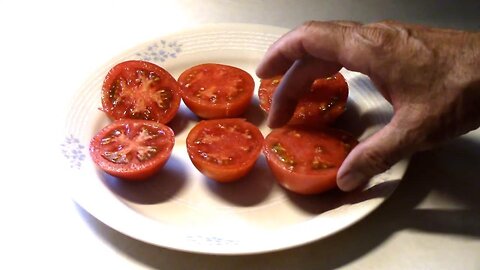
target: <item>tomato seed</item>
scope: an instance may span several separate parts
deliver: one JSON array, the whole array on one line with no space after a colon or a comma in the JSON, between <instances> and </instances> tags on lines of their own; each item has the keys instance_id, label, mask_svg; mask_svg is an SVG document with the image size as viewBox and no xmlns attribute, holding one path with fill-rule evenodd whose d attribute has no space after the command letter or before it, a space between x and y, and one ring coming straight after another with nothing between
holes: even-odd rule
<instances>
[{"instance_id":1,"label":"tomato seed","mask_svg":"<svg viewBox=\"0 0 480 270\"><path fill-rule=\"evenodd\" d=\"M106 138L102 138L100 144L102 145L109 144L114 141L114 138L112 137L104 137Z\"/></svg>"},{"instance_id":2,"label":"tomato seed","mask_svg":"<svg viewBox=\"0 0 480 270\"><path fill-rule=\"evenodd\" d=\"M143 162L144 161L148 160L155 156L158 152L158 150L156 147L152 146L148 146L144 147L139 147L137 151L137 155L136 156L138 160Z\"/></svg>"},{"instance_id":3,"label":"tomato seed","mask_svg":"<svg viewBox=\"0 0 480 270\"><path fill-rule=\"evenodd\" d=\"M252 146L247 146L249 147L245 146L241 146L240 149L246 152L251 152L253 148Z\"/></svg>"},{"instance_id":4,"label":"tomato seed","mask_svg":"<svg viewBox=\"0 0 480 270\"><path fill-rule=\"evenodd\" d=\"M101 155L105 158L110 161L114 163L121 164L127 164L129 161L126 154L115 152L105 152Z\"/></svg>"},{"instance_id":5,"label":"tomato seed","mask_svg":"<svg viewBox=\"0 0 480 270\"><path fill-rule=\"evenodd\" d=\"M292 157L291 157L287 154L286 149L279 143L277 143L273 145L271 149L277 156L280 160L281 161L286 164L291 166L295 165L295 162Z\"/></svg>"},{"instance_id":6,"label":"tomato seed","mask_svg":"<svg viewBox=\"0 0 480 270\"><path fill-rule=\"evenodd\" d=\"M245 138L249 140L253 138L252 133L248 130L246 130L244 134L243 134Z\"/></svg>"},{"instance_id":7,"label":"tomato seed","mask_svg":"<svg viewBox=\"0 0 480 270\"><path fill-rule=\"evenodd\" d=\"M216 95L212 95L209 99L211 103L212 103L216 104L217 102L217 96Z\"/></svg>"},{"instance_id":8,"label":"tomato seed","mask_svg":"<svg viewBox=\"0 0 480 270\"><path fill-rule=\"evenodd\" d=\"M330 164L323 162L319 161L316 159L313 160L311 168L315 170L326 169L332 168L335 167L331 164Z\"/></svg>"},{"instance_id":9,"label":"tomato seed","mask_svg":"<svg viewBox=\"0 0 480 270\"><path fill-rule=\"evenodd\" d=\"M301 138L301 134L297 131L295 130L293 130L289 132L289 135L293 136L297 138Z\"/></svg>"},{"instance_id":10,"label":"tomato seed","mask_svg":"<svg viewBox=\"0 0 480 270\"><path fill-rule=\"evenodd\" d=\"M224 158L218 159L212 158L214 163L216 163L220 165L227 165L232 163L233 159L233 157L227 157L229 158Z\"/></svg>"},{"instance_id":11,"label":"tomato seed","mask_svg":"<svg viewBox=\"0 0 480 270\"><path fill-rule=\"evenodd\" d=\"M316 146L315 149L315 153L323 153L323 147L321 146Z\"/></svg>"}]
</instances>

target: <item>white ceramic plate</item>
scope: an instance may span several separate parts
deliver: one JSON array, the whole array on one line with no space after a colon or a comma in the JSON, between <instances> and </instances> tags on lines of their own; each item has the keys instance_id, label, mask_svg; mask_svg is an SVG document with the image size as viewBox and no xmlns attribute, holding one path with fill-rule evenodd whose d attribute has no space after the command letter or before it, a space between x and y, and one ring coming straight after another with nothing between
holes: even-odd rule
<instances>
[{"instance_id":1,"label":"white ceramic plate","mask_svg":"<svg viewBox=\"0 0 480 270\"><path fill-rule=\"evenodd\" d=\"M211 62L233 65L250 72L258 84L254 71L268 46L284 33L287 29L258 25L231 24L205 26L166 36L140 45L116 57L99 69L76 93L66 117L65 138L61 145L62 154L66 161L65 172L74 199L91 214L109 226L131 237L159 246L193 252L216 254L246 254L272 251L300 245L323 238L345 228L364 217L382 203L393 191L402 177L407 165L406 161L400 162L387 172L372 179L365 190L347 194L336 191L316 196L302 196L291 194L278 186L268 168L262 155L252 172L241 181L229 184L220 184L206 178L196 170L188 158L184 140L190 128L199 120L182 104L177 116L170 124L176 133L176 144L171 158L164 169L152 180L139 183L125 182L97 171L88 154L88 145L92 136L110 121L99 109L102 82L108 70L117 63L129 59L142 59L157 63L177 78L182 71L191 66L202 63ZM363 139L388 122L391 116L391 107L375 90L368 78L359 74L342 70L349 84L350 92L347 112L340 121L340 125ZM259 126L264 134L268 134L269 130L265 123L265 116L258 106L257 95L245 116Z\"/></svg>"}]
</instances>

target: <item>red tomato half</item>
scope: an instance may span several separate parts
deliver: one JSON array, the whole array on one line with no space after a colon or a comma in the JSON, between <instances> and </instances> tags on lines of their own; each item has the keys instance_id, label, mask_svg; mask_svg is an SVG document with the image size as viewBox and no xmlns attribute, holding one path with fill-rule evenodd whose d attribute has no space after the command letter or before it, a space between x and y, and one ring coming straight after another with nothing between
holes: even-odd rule
<instances>
[{"instance_id":1,"label":"red tomato half","mask_svg":"<svg viewBox=\"0 0 480 270\"><path fill-rule=\"evenodd\" d=\"M251 75L243 70L232 66L211 63L207 64L203 64L192 67L186 70L179 76L178 81L182 88L182 98L187 107L197 115L202 118L207 119L237 117L244 113L250 103L254 90L254 81Z\"/></svg>"},{"instance_id":2,"label":"red tomato half","mask_svg":"<svg viewBox=\"0 0 480 270\"><path fill-rule=\"evenodd\" d=\"M295 125L303 125L311 127L316 127L329 124L336 120L345 110L348 97L348 86L343 76L339 72L333 76L315 80L310 90L301 98L291 119L288 124ZM273 94L281 80L281 75L274 78L261 80L261 83L258 92L261 108L268 113L271 106Z\"/></svg>"},{"instance_id":3,"label":"red tomato half","mask_svg":"<svg viewBox=\"0 0 480 270\"><path fill-rule=\"evenodd\" d=\"M90 142L90 153L93 160L99 168L111 175L126 179L135 180L139 180L147 178L162 168L170 156L174 145L174 132L167 126L153 121L143 120L126 119L114 121L96 134Z\"/></svg>"},{"instance_id":4,"label":"red tomato half","mask_svg":"<svg viewBox=\"0 0 480 270\"><path fill-rule=\"evenodd\" d=\"M305 129L290 127L282 127L284 128L275 129L266 137L263 150L265 156L268 164L280 185L291 191L302 194L314 194L329 190L336 187L336 179L337 171L349 152L358 142L352 136L345 132L334 129L309 130Z\"/></svg>"},{"instance_id":5,"label":"red tomato half","mask_svg":"<svg viewBox=\"0 0 480 270\"><path fill-rule=\"evenodd\" d=\"M125 119L135 119L152 120L157 122L166 124L174 117L179 107L181 98L180 87L176 80L164 69L152 63L136 60L132 60L117 64L107 74L102 87L102 104L103 110L112 120Z\"/></svg>"},{"instance_id":6,"label":"red tomato half","mask_svg":"<svg viewBox=\"0 0 480 270\"><path fill-rule=\"evenodd\" d=\"M227 182L236 180L247 174L251 170L257 159L261 151L263 142L263 136L257 127L243 119L234 118L230 119L205 120L198 123L189 133L186 140L188 153L191 160L197 169L205 175L220 182Z\"/></svg>"}]
</instances>

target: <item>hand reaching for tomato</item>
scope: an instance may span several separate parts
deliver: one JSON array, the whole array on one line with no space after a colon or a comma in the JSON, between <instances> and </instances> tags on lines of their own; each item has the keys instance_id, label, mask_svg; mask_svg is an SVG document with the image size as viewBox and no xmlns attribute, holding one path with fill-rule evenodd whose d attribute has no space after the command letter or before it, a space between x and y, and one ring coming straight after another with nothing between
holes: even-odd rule
<instances>
[{"instance_id":1,"label":"hand reaching for tomato","mask_svg":"<svg viewBox=\"0 0 480 270\"><path fill-rule=\"evenodd\" d=\"M343 67L369 76L380 92L393 106L394 114L389 124L354 148L340 167L337 177L337 183L340 189L347 191L355 189L374 175L383 172L399 160L418 151L431 148L446 140L463 134L480 126L480 33L431 28L418 25L410 25L394 22L383 22L364 25L356 22L308 22L285 35L271 46L257 70L257 75L262 79L285 74L274 96L268 120L271 127L279 127L286 123L291 117L302 94L307 91L315 78L331 76Z\"/></svg>"}]
</instances>

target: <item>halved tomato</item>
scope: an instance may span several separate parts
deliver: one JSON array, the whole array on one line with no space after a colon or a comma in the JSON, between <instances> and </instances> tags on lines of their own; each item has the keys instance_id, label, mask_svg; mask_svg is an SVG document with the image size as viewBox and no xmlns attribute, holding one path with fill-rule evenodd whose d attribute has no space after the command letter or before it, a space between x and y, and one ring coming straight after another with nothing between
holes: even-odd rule
<instances>
[{"instance_id":1,"label":"halved tomato","mask_svg":"<svg viewBox=\"0 0 480 270\"><path fill-rule=\"evenodd\" d=\"M279 184L285 188L296 193L303 194L313 194L323 192L335 188L338 169L350 151L358 142L353 136L341 130L326 128L320 130L316 130L293 127L282 127L284 128L275 129L266 137L263 149L267 162Z\"/></svg>"},{"instance_id":2,"label":"halved tomato","mask_svg":"<svg viewBox=\"0 0 480 270\"><path fill-rule=\"evenodd\" d=\"M322 78L315 80L310 89L299 101L293 116L288 123L291 125L302 125L310 127L315 127L327 125L336 120L345 110L348 97L348 86L342 74L338 73L328 78ZM282 78L281 75L273 78L261 80L261 83L258 92L260 102L260 106L264 111L268 113L270 109L273 95Z\"/></svg>"},{"instance_id":3,"label":"halved tomato","mask_svg":"<svg viewBox=\"0 0 480 270\"><path fill-rule=\"evenodd\" d=\"M135 180L141 180L149 177L162 168L170 156L174 145L174 132L167 126L157 122L146 120L125 119L115 121L105 127L96 134L92 139L90 143L90 155L99 168L111 175L126 179Z\"/></svg>"},{"instance_id":4,"label":"halved tomato","mask_svg":"<svg viewBox=\"0 0 480 270\"><path fill-rule=\"evenodd\" d=\"M157 122L166 124L174 117L179 107L181 96L180 94L181 90L179 85L175 79L164 69L152 63L138 60L130 60L118 64L111 69L106 76L102 89L102 109L112 120L125 119L135 119L152 120Z\"/></svg>"},{"instance_id":5,"label":"halved tomato","mask_svg":"<svg viewBox=\"0 0 480 270\"><path fill-rule=\"evenodd\" d=\"M178 81L182 88L182 98L187 107L198 116L205 119L225 118L238 117L244 113L251 101L254 90L254 81L251 75L242 69L226 65L211 63L194 66L186 70L179 76Z\"/></svg>"},{"instance_id":6,"label":"halved tomato","mask_svg":"<svg viewBox=\"0 0 480 270\"><path fill-rule=\"evenodd\" d=\"M227 119L205 120L198 123L189 133L186 140L188 154L192 162L198 170L208 177L220 182L228 182L236 180L247 174L252 168L258 158L262 148L263 140L263 136L257 127L243 119L235 118Z\"/></svg>"}]
</instances>

